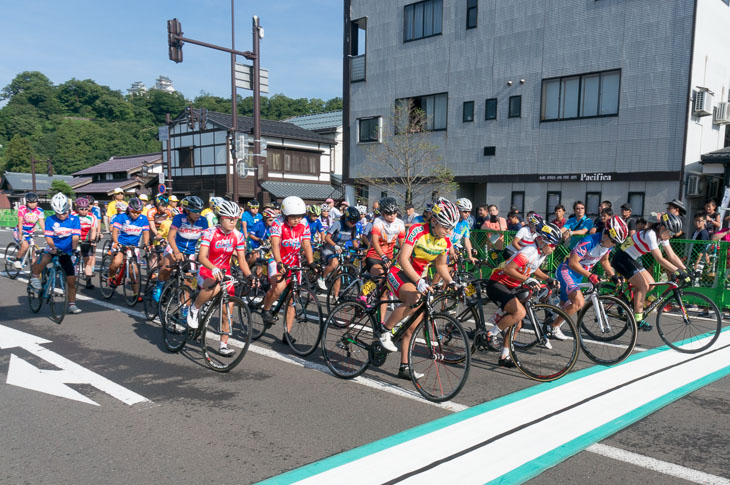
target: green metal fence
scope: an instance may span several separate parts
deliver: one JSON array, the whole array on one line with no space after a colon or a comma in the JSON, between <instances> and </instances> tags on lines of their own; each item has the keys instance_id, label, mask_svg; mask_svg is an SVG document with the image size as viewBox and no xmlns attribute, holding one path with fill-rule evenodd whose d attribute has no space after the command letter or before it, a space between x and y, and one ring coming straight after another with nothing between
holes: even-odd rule
<instances>
[{"instance_id":1,"label":"green metal fence","mask_svg":"<svg viewBox=\"0 0 730 485\"><path fill-rule=\"evenodd\" d=\"M17 211L12 209L0 209L0 227L7 228L17 227L18 222L17 215ZM44 210L44 217L48 217L54 214L53 210Z\"/></svg>"}]
</instances>

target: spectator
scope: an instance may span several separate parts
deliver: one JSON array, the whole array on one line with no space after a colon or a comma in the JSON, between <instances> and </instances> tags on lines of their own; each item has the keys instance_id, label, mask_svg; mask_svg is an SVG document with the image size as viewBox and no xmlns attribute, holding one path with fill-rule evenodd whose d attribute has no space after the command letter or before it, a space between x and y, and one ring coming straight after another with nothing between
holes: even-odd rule
<instances>
[{"instance_id":1,"label":"spectator","mask_svg":"<svg viewBox=\"0 0 730 485\"><path fill-rule=\"evenodd\" d=\"M415 223L415 219L420 215L415 211L414 205L409 203L405 207L405 215L403 219L405 226L407 232L411 225Z\"/></svg>"},{"instance_id":2,"label":"spectator","mask_svg":"<svg viewBox=\"0 0 730 485\"><path fill-rule=\"evenodd\" d=\"M704 264L709 262L709 256L705 249L707 244L699 244L695 245L694 243L689 247L688 258L688 262L692 263L692 267L696 270L701 271L704 266ZM695 230L692 236L692 240L697 241L710 241L710 236L705 227L705 217L706 215L704 211L700 211L695 214L694 221ZM703 254L705 257L705 262L701 263L701 261Z\"/></svg>"},{"instance_id":3,"label":"spectator","mask_svg":"<svg viewBox=\"0 0 730 485\"><path fill-rule=\"evenodd\" d=\"M565 209L562 204L558 204L554 209L555 218L550 222L562 229L567 221L565 217Z\"/></svg>"},{"instance_id":4,"label":"spectator","mask_svg":"<svg viewBox=\"0 0 730 485\"><path fill-rule=\"evenodd\" d=\"M601 202L598 213L598 217L594 218L593 225L594 230L589 231L589 234L593 234L597 232L602 231L604 227L602 219L603 215L603 210L608 209L612 210L612 203L608 200ZM613 215L613 212L610 213Z\"/></svg>"},{"instance_id":5,"label":"spectator","mask_svg":"<svg viewBox=\"0 0 730 485\"><path fill-rule=\"evenodd\" d=\"M489 216L488 211L488 206L482 205L477 208L477 215L474 222L474 229L480 229Z\"/></svg>"},{"instance_id":6,"label":"spectator","mask_svg":"<svg viewBox=\"0 0 730 485\"><path fill-rule=\"evenodd\" d=\"M628 203L624 203L621 207L621 217L626 223L629 230L629 237L633 236L637 230L637 226L636 219L632 217L632 206Z\"/></svg>"},{"instance_id":7,"label":"spectator","mask_svg":"<svg viewBox=\"0 0 730 485\"><path fill-rule=\"evenodd\" d=\"M339 220L342 214L341 213L335 206L334 201L332 198L327 198L325 202L330 207L329 214L330 217L335 220Z\"/></svg>"},{"instance_id":8,"label":"spectator","mask_svg":"<svg viewBox=\"0 0 730 485\"><path fill-rule=\"evenodd\" d=\"M499 216L499 211L496 205L493 204L488 206L487 211L489 215L484 221L481 227L482 230L495 231L499 231L499 233L491 233L487 235L490 247L493 247L499 250L504 249L504 234L501 234L509 228L506 219ZM483 206L479 208L482 209Z\"/></svg>"},{"instance_id":9,"label":"spectator","mask_svg":"<svg viewBox=\"0 0 730 485\"><path fill-rule=\"evenodd\" d=\"M609 207L602 207L599 217L595 219L593 228L589 232L589 234L594 234L598 232L602 232L605 228L605 224L613 215L613 210Z\"/></svg>"},{"instance_id":10,"label":"spectator","mask_svg":"<svg viewBox=\"0 0 730 485\"><path fill-rule=\"evenodd\" d=\"M523 225L520 219L518 212L510 211L507 216L507 226L509 231L519 231Z\"/></svg>"},{"instance_id":11,"label":"spectator","mask_svg":"<svg viewBox=\"0 0 730 485\"><path fill-rule=\"evenodd\" d=\"M570 248L572 249L590 230L593 226L593 221L585 215L585 204L581 201L576 201L573 205L574 215L570 218L569 218L564 227L569 231L570 238Z\"/></svg>"},{"instance_id":12,"label":"spectator","mask_svg":"<svg viewBox=\"0 0 730 485\"><path fill-rule=\"evenodd\" d=\"M510 208L510 212L515 212L517 215L518 220L520 223L520 227L524 226L525 225L523 217L520 214L520 212L516 205L512 205Z\"/></svg>"},{"instance_id":13,"label":"spectator","mask_svg":"<svg viewBox=\"0 0 730 485\"><path fill-rule=\"evenodd\" d=\"M714 199L709 199L705 204L705 210L706 214L705 219L705 227L710 235L711 235L718 231L722 226L721 215L716 211L717 205Z\"/></svg>"}]
</instances>

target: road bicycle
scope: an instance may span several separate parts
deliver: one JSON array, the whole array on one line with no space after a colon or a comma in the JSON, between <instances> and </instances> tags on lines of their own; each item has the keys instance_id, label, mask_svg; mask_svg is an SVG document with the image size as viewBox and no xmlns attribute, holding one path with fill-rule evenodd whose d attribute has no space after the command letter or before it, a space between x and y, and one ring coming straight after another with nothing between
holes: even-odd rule
<instances>
[{"instance_id":1,"label":"road bicycle","mask_svg":"<svg viewBox=\"0 0 730 485\"><path fill-rule=\"evenodd\" d=\"M15 241L9 243L5 251L5 269L6 273L10 279L16 279L26 266L27 265L30 272L30 266L36 259L38 251L38 247L35 242L34 238L31 237L28 241L29 243L29 247L21 260L22 268L20 269L14 267L14 264L17 259L17 255L20 250L20 244Z\"/></svg>"},{"instance_id":2,"label":"road bicycle","mask_svg":"<svg viewBox=\"0 0 730 485\"><path fill-rule=\"evenodd\" d=\"M284 265L282 273L276 278L280 281L288 277L289 281L276 303L271 310L275 320L279 319L278 315L283 308L285 308L282 320L285 341L296 354L302 356L307 356L315 351L320 341L323 320L321 306L316 294L306 285L301 283L302 275L310 268L302 267L288 267ZM252 314L252 339L257 341L273 324L264 323L261 313L263 305L255 308ZM294 307L293 321L291 323L291 330L288 330L287 321L287 309L290 305Z\"/></svg>"},{"instance_id":3,"label":"road bicycle","mask_svg":"<svg viewBox=\"0 0 730 485\"><path fill-rule=\"evenodd\" d=\"M442 402L453 398L461 391L467 379L471 363L471 354L467 336L461 324L448 314L433 312L433 295L429 293L412 306L417 311L394 326L392 340L397 346L409 328L416 325L408 346L408 361L412 382L420 394L426 399L433 402ZM380 299L386 290L383 276L370 279L362 288L366 301L345 301L336 306L328 317L323 328L322 345L323 358L335 376L345 379L355 378L363 373L369 366L380 367L387 361L388 353L379 341L380 333L389 331L380 325L379 307L385 303L400 303L399 300Z\"/></svg>"},{"instance_id":4,"label":"road bicycle","mask_svg":"<svg viewBox=\"0 0 730 485\"><path fill-rule=\"evenodd\" d=\"M167 315L164 310L167 300L179 287L184 286L195 291L197 288L197 265L193 259L196 255L186 255L182 261L177 261L172 264L170 268L170 275L162 289L160 296L159 301L155 302L152 294L157 281L153 285L152 280L148 280L146 291L149 289L150 299L147 304L150 308L145 310L148 319L153 321L155 312L151 307L157 306L156 314L159 315L161 325L165 327Z\"/></svg>"},{"instance_id":5,"label":"road bicycle","mask_svg":"<svg viewBox=\"0 0 730 485\"><path fill-rule=\"evenodd\" d=\"M105 299L110 299L113 295L117 287L121 286L125 301L129 307L133 307L139 301L141 280L140 270L138 260L138 248L127 246L121 246L119 250L123 255L123 260L114 278L109 278L109 267L116 253L105 254L102 259L99 278L102 295Z\"/></svg>"},{"instance_id":6,"label":"road bicycle","mask_svg":"<svg viewBox=\"0 0 730 485\"><path fill-rule=\"evenodd\" d=\"M249 348L251 340L251 314L247 304L241 299L228 293L232 287L240 282L230 275L226 275L222 281L217 281L210 289L220 286L220 291L209 301L202 306L198 314L198 329L192 329L186 324L190 306L200 292L185 285L177 286L166 299L163 311L167 316L162 327L164 344L168 351L176 353L183 349L186 343L199 340L205 362L213 370L219 372L228 372L240 363ZM224 355L219 351L221 339L223 335L228 336L228 347L238 347L232 355Z\"/></svg>"},{"instance_id":7,"label":"road bicycle","mask_svg":"<svg viewBox=\"0 0 730 485\"><path fill-rule=\"evenodd\" d=\"M720 335L722 323L722 314L715 303L708 297L698 292L685 290L684 286L672 281L663 281L650 284L650 288L665 287L662 293L645 307L643 312L645 318L656 309L656 318L655 323L659 336L666 345L675 350L685 353L697 353L706 350L712 346ZM631 308L633 299L633 286L627 281L613 287L614 294Z\"/></svg>"},{"instance_id":8,"label":"road bicycle","mask_svg":"<svg viewBox=\"0 0 730 485\"><path fill-rule=\"evenodd\" d=\"M27 292L29 300L29 305L32 312L38 313L44 301L46 302L50 310L51 320L58 324L61 324L67 311L68 303L68 290L66 284L66 275L59 261L59 254L54 254L51 261L43 268L40 278L42 286L40 290L35 290L29 282L27 286Z\"/></svg>"},{"instance_id":9,"label":"road bicycle","mask_svg":"<svg viewBox=\"0 0 730 485\"><path fill-rule=\"evenodd\" d=\"M75 273L77 277L77 281L80 283L82 279L84 279L89 282L91 282L95 268L92 268L92 274L87 277L85 272L87 264L84 257L80 256L76 258L75 267ZM92 255L96 249L96 243L91 244L87 242L80 243L79 248L85 245L89 245L89 251ZM79 287L81 286L79 283Z\"/></svg>"},{"instance_id":10,"label":"road bicycle","mask_svg":"<svg viewBox=\"0 0 730 485\"><path fill-rule=\"evenodd\" d=\"M360 269L355 263L363 253L361 249L343 248L341 252L335 255L339 262L338 267L326 277L325 284L327 288L326 297L326 305L328 313L341 301L345 298L351 297L356 290L351 283L359 281ZM322 263L321 269L322 275L327 264Z\"/></svg>"}]
</instances>

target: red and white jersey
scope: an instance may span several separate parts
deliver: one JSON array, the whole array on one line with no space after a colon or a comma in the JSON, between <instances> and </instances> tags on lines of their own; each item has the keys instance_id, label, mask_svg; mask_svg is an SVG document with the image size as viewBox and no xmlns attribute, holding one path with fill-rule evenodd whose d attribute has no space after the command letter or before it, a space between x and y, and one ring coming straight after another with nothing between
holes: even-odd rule
<instances>
[{"instance_id":1,"label":"red and white jersey","mask_svg":"<svg viewBox=\"0 0 730 485\"><path fill-rule=\"evenodd\" d=\"M514 238L516 239L520 239L519 243L523 246L534 245L536 237L537 237L537 233L531 231L529 226L524 226L519 229Z\"/></svg>"},{"instance_id":2,"label":"red and white jersey","mask_svg":"<svg viewBox=\"0 0 730 485\"><path fill-rule=\"evenodd\" d=\"M270 238L280 238L280 253L282 263L288 266L300 266L300 250L304 239L312 240L309 225L304 217L297 226L291 227L282 216L275 218L270 228Z\"/></svg>"},{"instance_id":3,"label":"red and white jersey","mask_svg":"<svg viewBox=\"0 0 730 485\"><path fill-rule=\"evenodd\" d=\"M208 246L208 259L212 264L221 269L226 270L230 270L230 261L234 251L245 251L245 240L242 233L235 229L227 234L223 232L219 226L207 229L201 237L201 247Z\"/></svg>"},{"instance_id":4,"label":"red and white jersey","mask_svg":"<svg viewBox=\"0 0 730 485\"><path fill-rule=\"evenodd\" d=\"M23 233L28 235L33 234L36 225L39 220L44 218L44 212L42 208L37 207L31 210L27 206L23 205L18 209L18 218L22 223Z\"/></svg>"},{"instance_id":5,"label":"red and white jersey","mask_svg":"<svg viewBox=\"0 0 730 485\"><path fill-rule=\"evenodd\" d=\"M380 247L389 258L393 258L393 249L397 241L405 238L405 227L404 222L397 217L392 223L388 223L383 217L378 217L372 224L370 232L372 240L378 239ZM380 258L371 243L371 245L367 253L367 257L376 258Z\"/></svg>"},{"instance_id":6,"label":"red and white jersey","mask_svg":"<svg viewBox=\"0 0 730 485\"><path fill-rule=\"evenodd\" d=\"M82 216L75 211L71 213L79 217L81 228L81 232L80 241L86 241L88 235L92 227L95 227L98 221L95 215L89 211L86 216Z\"/></svg>"},{"instance_id":7,"label":"red and white jersey","mask_svg":"<svg viewBox=\"0 0 730 485\"><path fill-rule=\"evenodd\" d=\"M518 271L522 274L528 277L538 269L542 264L546 256L540 252L536 246L526 246L512 256L505 264L505 266L513 262L518 265ZM504 268L492 273L490 280L499 282L510 288L514 288L522 284L522 281L517 280L504 273Z\"/></svg>"},{"instance_id":8,"label":"red and white jersey","mask_svg":"<svg viewBox=\"0 0 730 485\"><path fill-rule=\"evenodd\" d=\"M635 260L657 248L660 246L669 246L669 240L664 240L658 241L655 231L651 230L646 230L642 231L638 231L632 236L622 245L622 249Z\"/></svg>"}]
</instances>

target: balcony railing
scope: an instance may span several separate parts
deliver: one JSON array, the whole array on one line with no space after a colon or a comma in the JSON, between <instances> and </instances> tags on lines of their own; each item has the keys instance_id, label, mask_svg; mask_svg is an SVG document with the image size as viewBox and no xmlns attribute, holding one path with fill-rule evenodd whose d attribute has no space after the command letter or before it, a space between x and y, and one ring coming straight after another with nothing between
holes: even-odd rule
<instances>
[{"instance_id":1,"label":"balcony railing","mask_svg":"<svg viewBox=\"0 0 730 485\"><path fill-rule=\"evenodd\" d=\"M355 82L366 81L366 56L367 55L363 54L358 56L350 56L350 81Z\"/></svg>"}]
</instances>

